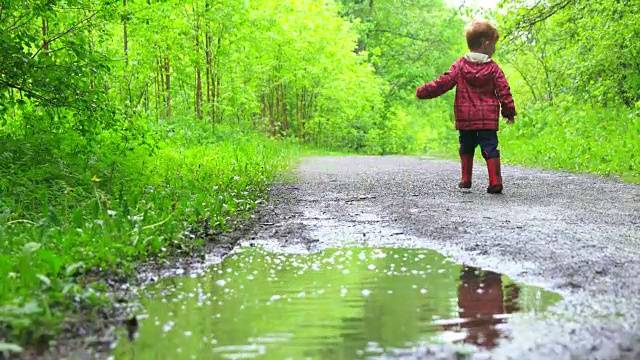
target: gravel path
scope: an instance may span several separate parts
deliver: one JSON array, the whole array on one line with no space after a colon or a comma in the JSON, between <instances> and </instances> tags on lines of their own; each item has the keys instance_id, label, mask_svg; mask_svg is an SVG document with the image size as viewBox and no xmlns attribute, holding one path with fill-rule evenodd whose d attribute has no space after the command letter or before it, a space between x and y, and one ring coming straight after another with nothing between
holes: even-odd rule
<instances>
[{"instance_id":1,"label":"gravel path","mask_svg":"<svg viewBox=\"0 0 640 360\"><path fill-rule=\"evenodd\" d=\"M552 308L547 317L516 315L504 329L512 336L491 352L476 350L471 358L485 359L640 359L640 186L597 177L503 166L505 190L503 195L486 195L487 177L484 164L477 162L474 173L474 188L469 193L458 190L459 165L454 162L412 157L319 157L305 159L299 166L296 181L275 186L261 225L252 241L287 250L299 248L310 250L333 246L347 241L375 246L386 245L430 247L467 264L501 272L518 281L543 286L564 295L564 300ZM454 347L426 345L394 354L392 358L423 359L455 359L456 353Z\"/></svg>"}]
</instances>

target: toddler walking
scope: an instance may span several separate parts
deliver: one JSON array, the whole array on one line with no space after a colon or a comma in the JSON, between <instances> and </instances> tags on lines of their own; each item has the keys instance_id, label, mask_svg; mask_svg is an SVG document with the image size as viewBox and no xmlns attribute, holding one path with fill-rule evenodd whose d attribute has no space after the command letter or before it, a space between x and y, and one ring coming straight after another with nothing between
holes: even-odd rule
<instances>
[{"instance_id":1,"label":"toddler walking","mask_svg":"<svg viewBox=\"0 0 640 360\"><path fill-rule=\"evenodd\" d=\"M466 40L470 52L455 62L448 71L435 80L417 88L416 96L420 99L432 99L444 94L456 86L454 109L456 128L459 132L459 153L461 161L462 175L458 188L469 189L472 185L472 174L475 149L479 145L488 168L489 182L487 192L491 194L500 194L503 188L500 164L500 153L498 149L498 136L500 111L509 124L513 124L516 111L509 85L502 70L491 58L495 51L499 35L497 31L490 23L483 21L474 21L466 28Z\"/></svg>"}]
</instances>

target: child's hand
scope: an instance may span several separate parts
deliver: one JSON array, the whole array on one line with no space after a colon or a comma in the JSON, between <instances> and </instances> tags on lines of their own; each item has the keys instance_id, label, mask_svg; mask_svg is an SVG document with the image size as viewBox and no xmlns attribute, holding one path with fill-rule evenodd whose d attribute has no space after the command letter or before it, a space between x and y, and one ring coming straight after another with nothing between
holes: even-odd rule
<instances>
[{"instance_id":1,"label":"child's hand","mask_svg":"<svg viewBox=\"0 0 640 360\"><path fill-rule=\"evenodd\" d=\"M515 121L514 118L510 118L508 119L507 120L507 124L512 125L516 122Z\"/></svg>"}]
</instances>

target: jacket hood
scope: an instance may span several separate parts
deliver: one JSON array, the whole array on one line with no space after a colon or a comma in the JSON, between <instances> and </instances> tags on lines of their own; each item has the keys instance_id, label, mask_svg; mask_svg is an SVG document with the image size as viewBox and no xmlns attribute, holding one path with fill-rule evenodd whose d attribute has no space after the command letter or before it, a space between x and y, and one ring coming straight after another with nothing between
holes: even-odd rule
<instances>
[{"instance_id":1,"label":"jacket hood","mask_svg":"<svg viewBox=\"0 0 640 360\"><path fill-rule=\"evenodd\" d=\"M494 80L494 76L493 72L494 64L491 58L484 54L474 53L469 53L460 60L460 74L468 83L474 86L482 86L486 85Z\"/></svg>"},{"instance_id":2,"label":"jacket hood","mask_svg":"<svg viewBox=\"0 0 640 360\"><path fill-rule=\"evenodd\" d=\"M468 60L472 62L479 63L484 63L491 62L492 60L488 55L481 53L473 52L469 52L471 53L467 53L464 57Z\"/></svg>"}]
</instances>

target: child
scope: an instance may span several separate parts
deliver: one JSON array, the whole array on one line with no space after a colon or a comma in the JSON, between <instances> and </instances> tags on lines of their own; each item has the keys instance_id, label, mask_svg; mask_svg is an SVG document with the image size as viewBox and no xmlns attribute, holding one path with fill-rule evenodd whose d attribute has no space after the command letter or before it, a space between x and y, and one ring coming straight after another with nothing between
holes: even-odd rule
<instances>
[{"instance_id":1,"label":"child","mask_svg":"<svg viewBox=\"0 0 640 360\"><path fill-rule=\"evenodd\" d=\"M422 99L429 99L437 97L457 86L454 108L456 128L459 132L460 147L459 151L462 167L462 179L459 184L460 189L469 189L472 185L472 172L475 149L479 144L488 169L489 179L488 193L499 194L503 189L500 165L500 153L498 149L498 138L500 107L504 118L508 119L508 124L513 124L516 111L508 83L502 70L491 58L495 51L495 47L499 37L497 30L486 21L474 21L466 28L466 41L471 52L455 62L448 71L435 80L417 88L417 98Z\"/></svg>"}]
</instances>

